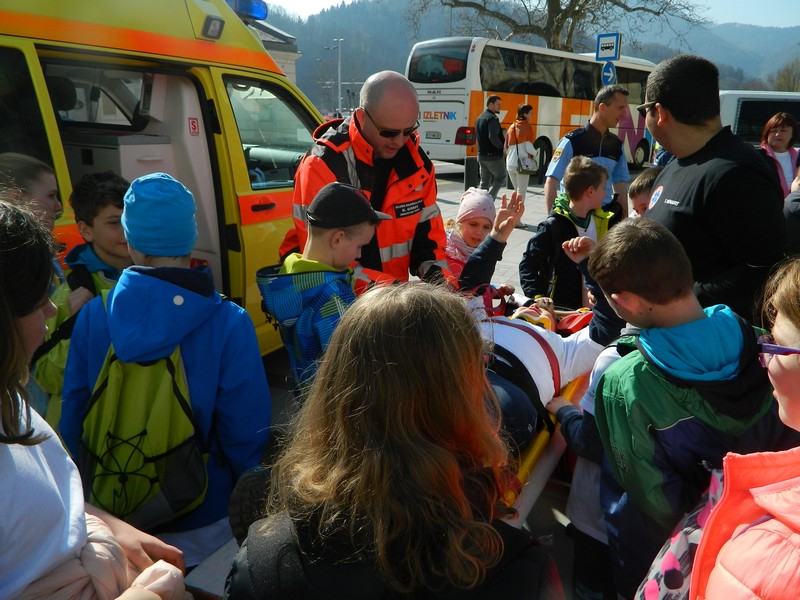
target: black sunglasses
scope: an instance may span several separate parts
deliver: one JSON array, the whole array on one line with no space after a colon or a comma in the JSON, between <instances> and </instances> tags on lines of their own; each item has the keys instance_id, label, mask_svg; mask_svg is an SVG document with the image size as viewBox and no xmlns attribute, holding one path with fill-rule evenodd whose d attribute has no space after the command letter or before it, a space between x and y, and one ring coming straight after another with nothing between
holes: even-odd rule
<instances>
[{"instance_id":1,"label":"black sunglasses","mask_svg":"<svg viewBox=\"0 0 800 600\"><path fill-rule=\"evenodd\" d=\"M414 126L402 130L388 129L381 129L377 124L374 119L369 113L366 108L362 107L363 110L366 115L373 123L378 130L378 134L382 137L390 139L395 138L402 134L405 138L410 136L421 126L417 120Z\"/></svg>"},{"instance_id":2,"label":"black sunglasses","mask_svg":"<svg viewBox=\"0 0 800 600\"><path fill-rule=\"evenodd\" d=\"M648 110L653 107L658 101L652 101L650 102L646 102L642 104L637 106L636 109L643 118L646 118Z\"/></svg>"}]
</instances>

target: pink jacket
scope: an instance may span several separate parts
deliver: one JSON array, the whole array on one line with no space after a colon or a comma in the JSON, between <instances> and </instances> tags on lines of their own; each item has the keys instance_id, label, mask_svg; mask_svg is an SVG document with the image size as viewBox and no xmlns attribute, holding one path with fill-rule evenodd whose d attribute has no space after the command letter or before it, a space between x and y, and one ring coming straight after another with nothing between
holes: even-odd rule
<instances>
[{"instance_id":1,"label":"pink jacket","mask_svg":"<svg viewBox=\"0 0 800 600\"><path fill-rule=\"evenodd\" d=\"M778 176L783 192L784 197L789 196L792 180L786 181L783 170L776 158L773 149L767 144L765 143L760 146L763 151L771 160L777 171ZM797 148L792 147L788 150L795 173L795 177L797 173L797 163L800 152Z\"/></svg>"},{"instance_id":2,"label":"pink jacket","mask_svg":"<svg viewBox=\"0 0 800 600\"><path fill-rule=\"evenodd\" d=\"M711 514L697 552L691 579L689 600L752 598L768 600L796 600L800 587L800 447L785 451L773 453L757 453L746 455L728 454L724 460L724 489L722 498Z\"/></svg>"}]
</instances>

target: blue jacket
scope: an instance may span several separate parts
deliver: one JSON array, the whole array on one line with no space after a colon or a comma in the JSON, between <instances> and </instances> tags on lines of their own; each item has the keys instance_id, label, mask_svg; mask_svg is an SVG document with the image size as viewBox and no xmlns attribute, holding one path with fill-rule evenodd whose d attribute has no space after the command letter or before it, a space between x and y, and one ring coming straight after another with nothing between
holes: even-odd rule
<instances>
[{"instance_id":1,"label":"blue jacket","mask_svg":"<svg viewBox=\"0 0 800 600\"><path fill-rule=\"evenodd\" d=\"M92 391L111 343L123 362L145 361L165 357L180 343L193 413L203 439L209 439L213 415L214 433L207 466L209 482L205 500L198 508L170 525L170 531L185 531L211 524L227 516L228 500L236 480L243 471L258 464L268 438L271 415L271 399L253 325L245 311L231 302L224 301L215 290L208 272L188 269L131 267L123 272L117 285L109 292L106 310L100 297L93 299L80 312L73 331L65 374L60 432L69 452L77 458L84 418Z\"/></svg>"},{"instance_id":2,"label":"blue jacket","mask_svg":"<svg viewBox=\"0 0 800 600\"><path fill-rule=\"evenodd\" d=\"M317 364L328 344L331 336L343 314L356 299L353 289L353 271L349 269L339 271L318 262L305 259L297 253L287 256L282 268L268 267L257 271L257 283L262 295L268 315L276 320L280 329L281 337L289 356L295 384L310 380L316 372Z\"/></svg>"},{"instance_id":3,"label":"blue jacket","mask_svg":"<svg viewBox=\"0 0 800 600\"><path fill-rule=\"evenodd\" d=\"M572 131L561 139L554 153L546 172L546 177L554 177L561 181L560 192L566 192L563 183L563 177L569 162L575 156L586 156L605 167L609 175L606 185L606 196L603 201L603 207L607 208L613 199L613 183L628 182L630 178L627 161L623 144L619 137L609 131L602 133L589 123L583 127ZM627 202L627 198L622 198L619 202Z\"/></svg>"}]
</instances>

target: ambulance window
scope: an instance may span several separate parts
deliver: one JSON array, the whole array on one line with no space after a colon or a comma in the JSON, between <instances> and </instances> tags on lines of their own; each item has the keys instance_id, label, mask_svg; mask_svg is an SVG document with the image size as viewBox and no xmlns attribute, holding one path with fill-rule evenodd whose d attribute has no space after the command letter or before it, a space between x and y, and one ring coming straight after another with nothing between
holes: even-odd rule
<instances>
[{"instance_id":1,"label":"ambulance window","mask_svg":"<svg viewBox=\"0 0 800 600\"><path fill-rule=\"evenodd\" d=\"M48 143L39 103L25 58L18 50L0 47L0 152L16 152L33 156L49 164L53 163Z\"/></svg>"},{"instance_id":2,"label":"ambulance window","mask_svg":"<svg viewBox=\"0 0 800 600\"><path fill-rule=\"evenodd\" d=\"M277 86L259 81L241 78L225 77L225 84L241 140L252 189L265 189L273 187L285 187L293 184L296 170L302 157L312 144L312 133L315 123L312 118L287 91Z\"/></svg>"},{"instance_id":3,"label":"ambulance window","mask_svg":"<svg viewBox=\"0 0 800 600\"><path fill-rule=\"evenodd\" d=\"M46 81L54 108L62 125L68 128L72 124L79 126L93 125L138 130L144 126L146 113L143 109L148 100L146 93L147 83L152 79L152 75L138 71L97 66L81 66L52 63L46 63L45 67Z\"/></svg>"}]
</instances>

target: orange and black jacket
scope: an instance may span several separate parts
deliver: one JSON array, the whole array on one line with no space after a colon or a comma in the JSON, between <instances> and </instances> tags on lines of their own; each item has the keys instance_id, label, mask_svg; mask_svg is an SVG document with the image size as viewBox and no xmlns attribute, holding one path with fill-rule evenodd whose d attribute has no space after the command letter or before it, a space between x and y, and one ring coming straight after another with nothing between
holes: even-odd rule
<instances>
[{"instance_id":1,"label":"orange and black jacket","mask_svg":"<svg viewBox=\"0 0 800 600\"><path fill-rule=\"evenodd\" d=\"M361 134L355 116L344 120L334 120L320 126L314 133L315 144L306 155L297 170L293 200L293 228L287 234L280 248L281 259L293 252L301 251L307 240L306 210L323 185L336 181L351 184L363 190L376 209L392 216L391 220L381 222L371 243L362 250L362 257L354 266L356 293L361 292L374 282L408 281L410 274L429 280L455 281L447 268L446 236L440 211L436 201L437 191L433 165L420 147L418 134L413 134L394 158L388 161L373 161L373 149Z\"/></svg>"}]
</instances>

